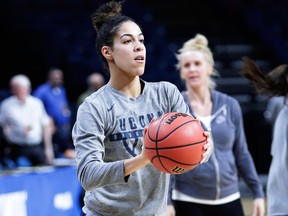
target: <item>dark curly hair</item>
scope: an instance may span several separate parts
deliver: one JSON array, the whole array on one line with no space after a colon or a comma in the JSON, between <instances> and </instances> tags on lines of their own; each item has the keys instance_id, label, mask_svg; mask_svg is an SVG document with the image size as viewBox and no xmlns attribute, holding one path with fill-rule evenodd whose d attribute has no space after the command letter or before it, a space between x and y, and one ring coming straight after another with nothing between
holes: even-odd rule
<instances>
[{"instance_id":1,"label":"dark curly hair","mask_svg":"<svg viewBox=\"0 0 288 216\"><path fill-rule=\"evenodd\" d=\"M106 60L102 54L101 53L101 49L103 46L107 46L111 47L112 50L113 48L113 41L114 37L119 29L120 25L124 22L129 21L136 23L133 19L127 16L121 14L122 10L122 5L124 1L120 2L110 1L110 2L100 5L92 15L92 18L93 26L97 34L96 37L96 47L99 54L102 60L103 60L104 66L107 70L108 64Z\"/></svg>"}]
</instances>

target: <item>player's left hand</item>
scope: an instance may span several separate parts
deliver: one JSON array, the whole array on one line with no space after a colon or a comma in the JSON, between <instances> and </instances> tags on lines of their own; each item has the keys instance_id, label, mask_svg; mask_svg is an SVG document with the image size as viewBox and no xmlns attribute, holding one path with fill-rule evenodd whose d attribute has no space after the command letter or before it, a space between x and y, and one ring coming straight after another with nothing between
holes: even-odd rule
<instances>
[{"instance_id":1,"label":"player's left hand","mask_svg":"<svg viewBox=\"0 0 288 216\"><path fill-rule=\"evenodd\" d=\"M204 163L208 161L213 151L214 147L213 141L211 137L211 132L207 131L205 131L204 134L207 138L207 144L204 145L204 148L205 152L203 154L203 158L200 163Z\"/></svg>"}]
</instances>

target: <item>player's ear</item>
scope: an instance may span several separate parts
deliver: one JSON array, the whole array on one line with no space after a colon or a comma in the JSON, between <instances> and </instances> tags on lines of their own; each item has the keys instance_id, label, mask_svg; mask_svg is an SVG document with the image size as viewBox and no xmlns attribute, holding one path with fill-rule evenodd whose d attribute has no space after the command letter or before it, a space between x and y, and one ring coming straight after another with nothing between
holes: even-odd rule
<instances>
[{"instance_id":1,"label":"player's ear","mask_svg":"<svg viewBox=\"0 0 288 216\"><path fill-rule=\"evenodd\" d=\"M111 51L110 47L106 46L104 46L101 48L101 52L104 57L108 60L114 59L113 58L112 54L111 56Z\"/></svg>"}]
</instances>

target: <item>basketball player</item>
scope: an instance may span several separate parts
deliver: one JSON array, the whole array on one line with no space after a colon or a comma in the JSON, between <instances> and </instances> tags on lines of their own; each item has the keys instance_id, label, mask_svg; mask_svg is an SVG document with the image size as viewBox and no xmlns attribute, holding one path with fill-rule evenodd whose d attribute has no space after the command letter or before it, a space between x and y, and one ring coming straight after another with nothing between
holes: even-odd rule
<instances>
[{"instance_id":1,"label":"basketball player","mask_svg":"<svg viewBox=\"0 0 288 216\"><path fill-rule=\"evenodd\" d=\"M243 125L241 109L239 103L233 98L214 89L216 84L212 78L217 73L214 69L214 61L212 53L209 47L207 37L198 33L195 37L185 42L177 54L178 63L177 67L180 71L181 79L186 83L186 91L182 92L184 99L189 106L191 112L200 119L211 132L214 144L214 151L208 162L201 166L196 167L192 172L187 172L181 175L175 175L171 182L176 182L172 192L172 197L177 215L214 216L232 215L235 216L243 216L244 214L241 204L240 195L238 184L239 180L238 175L242 177L253 193L254 199L254 211L253 215L263 216L265 211L264 204L264 194L262 186L258 178L254 163L247 146Z\"/></svg>"},{"instance_id":2,"label":"basketball player","mask_svg":"<svg viewBox=\"0 0 288 216\"><path fill-rule=\"evenodd\" d=\"M288 65L280 65L269 73L265 73L259 69L255 62L245 56L244 61L244 68L242 72L242 75L251 81L254 85L257 91L257 92L267 94L271 96L277 96L284 97L285 101L280 112L277 116L273 129L273 137L271 149L272 160L268 174L267 191L267 199L268 207L267 205L268 215L271 216L288 215L288 207L287 203L288 197L288 126L288 108L287 104L288 88Z\"/></svg>"},{"instance_id":3,"label":"basketball player","mask_svg":"<svg viewBox=\"0 0 288 216\"><path fill-rule=\"evenodd\" d=\"M86 191L84 199L83 215L113 215L130 216L141 215L150 216L155 215L166 216L169 175L157 169L150 163L146 154L142 151L143 141L143 130L153 118L159 117L165 113L175 111L189 114L189 110L176 86L167 82L149 83L139 78L144 72L146 57L146 51L144 43L144 36L139 26L131 18L121 15L121 3L115 2L110 2L100 6L93 15L93 24L96 31L96 46L110 74L109 82L87 98L80 106L77 113L77 117L72 133L75 146L79 180ZM212 144L209 133L205 133L209 141L205 146L206 151L203 155L202 163L207 161L212 151Z\"/></svg>"}]
</instances>

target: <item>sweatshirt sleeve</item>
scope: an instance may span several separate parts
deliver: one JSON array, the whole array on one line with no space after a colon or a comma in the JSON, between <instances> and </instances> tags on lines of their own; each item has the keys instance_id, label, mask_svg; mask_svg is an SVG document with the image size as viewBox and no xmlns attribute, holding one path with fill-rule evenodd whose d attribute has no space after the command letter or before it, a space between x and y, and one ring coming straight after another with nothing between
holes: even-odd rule
<instances>
[{"instance_id":1,"label":"sweatshirt sleeve","mask_svg":"<svg viewBox=\"0 0 288 216\"><path fill-rule=\"evenodd\" d=\"M124 178L124 160L117 161L113 162L104 162L103 159L105 154L104 137L105 139L104 130L104 121L105 115L101 114L101 108L96 108L92 103L85 102L80 106L78 110L76 122L73 127L72 134L73 141L75 146L76 158L78 168L77 171L78 178L81 184L85 190L91 190L98 187L103 186L122 183L126 182Z\"/></svg>"},{"instance_id":2,"label":"sweatshirt sleeve","mask_svg":"<svg viewBox=\"0 0 288 216\"><path fill-rule=\"evenodd\" d=\"M241 109L239 103L235 100L233 100L232 111L234 118L233 120L235 124L236 128L236 135L235 139L234 152L236 159L236 163L241 176L244 180L245 182L252 191L254 198L262 198L264 197L264 193L263 188L258 176L254 163L253 159L248 149L248 147L245 135L243 123L243 118Z\"/></svg>"}]
</instances>

